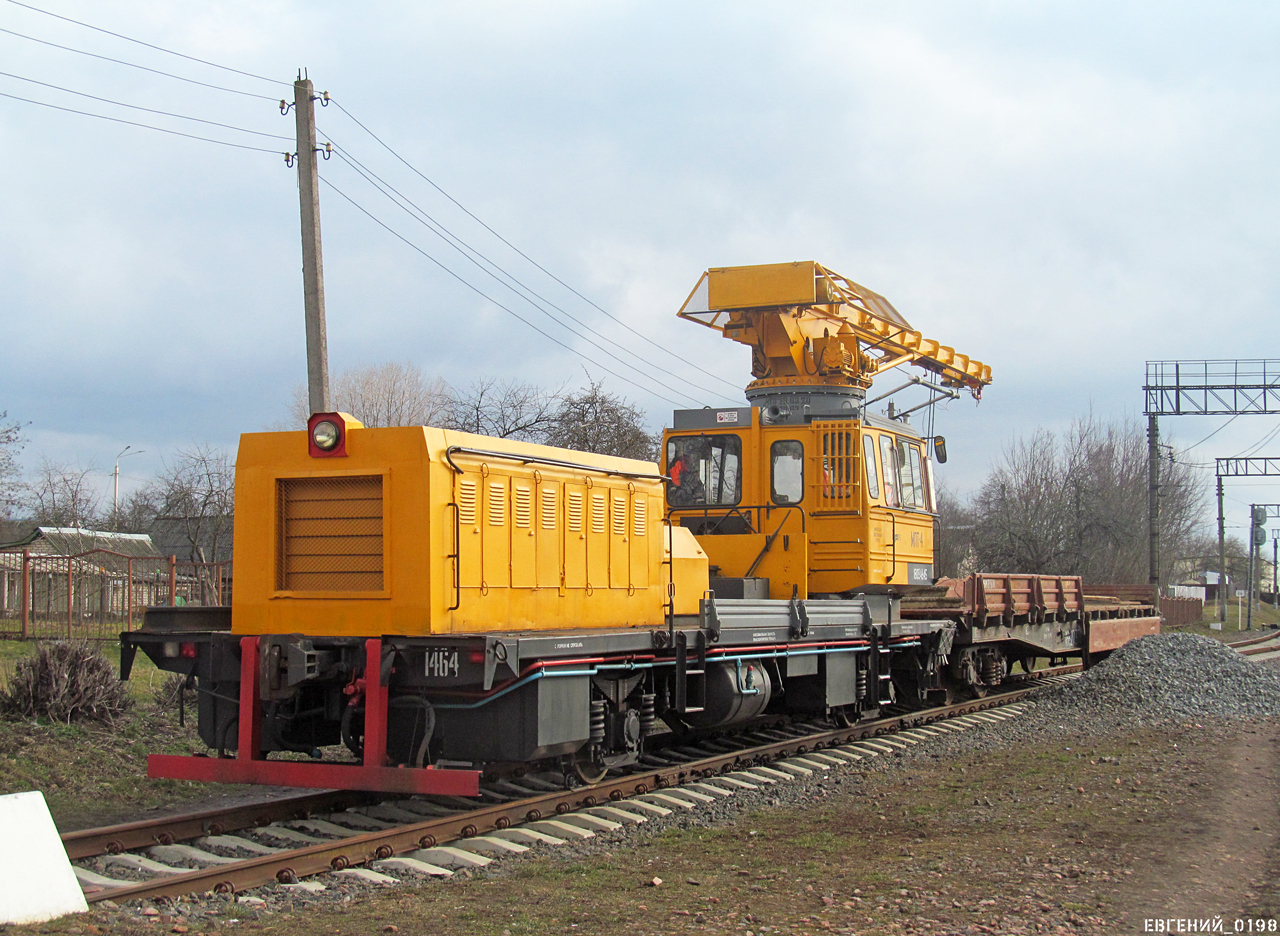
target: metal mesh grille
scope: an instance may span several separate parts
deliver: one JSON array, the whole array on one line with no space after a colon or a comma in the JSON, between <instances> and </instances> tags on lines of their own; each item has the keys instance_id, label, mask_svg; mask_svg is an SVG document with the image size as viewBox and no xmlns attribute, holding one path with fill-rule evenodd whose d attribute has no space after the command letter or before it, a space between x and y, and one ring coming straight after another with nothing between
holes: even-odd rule
<instances>
[{"instance_id":1,"label":"metal mesh grille","mask_svg":"<svg viewBox=\"0 0 1280 936\"><path fill-rule=\"evenodd\" d=\"M819 490L817 509L844 511L857 510L860 506L859 480L857 470L857 431L850 430L828 431L822 433L821 459L819 464L821 484Z\"/></svg>"},{"instance_id":2,"label":"metal mesh grille","mask_svg":"<svg viewBox=\"0 0 1280 936\"><path fill-rule=\"evenodd\" d=\"M383 505L381 476L358 477L279 479L279 552L277 583L278 589L290 591L358 591L383 589Z\"/></svg>"}]
</instances>

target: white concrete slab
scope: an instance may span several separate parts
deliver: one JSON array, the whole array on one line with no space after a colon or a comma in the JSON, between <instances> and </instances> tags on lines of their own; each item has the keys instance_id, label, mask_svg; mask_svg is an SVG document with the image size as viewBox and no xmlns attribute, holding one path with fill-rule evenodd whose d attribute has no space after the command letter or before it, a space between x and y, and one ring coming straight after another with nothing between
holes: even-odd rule
<instances>
[{"instance_id":1,"label":"white concrete slab","mask_svg":"<svg viewBox=\"0 0 1280 936\"><path fill-rule=\"evenodd\" d=\"M89 869L73 866L73 871L77 879L87 892L91 887L94 891L129 885L137 882L134 881L117 879L102 875Z\"/></svg>"},{"instance_id":2,"label":"white concrete slab","mask_svg":"<svg viewBox=\"0 0 1280 936\"><path fill-rule=\"evenodd\" d=\"M646 802L636 798L632 798L624 801L628 809L635 811L639 811L651 816L659 817L663 817L671 814L672 810L657 804Z\"/></svg>"},{"instance_id":3,"label":"white concrete slab","mask_svg":"<svg viewBox=\"0 0 1280 936\"><path fill-rule=\"evenodd\" d=\"M232 835L212 835L197 839L196 844L201 845L243 850L258 855L274 854L285 850L260 843L243 837Z\"/></svg>"},{"instance_id":4,"label":"white concrete slab","mask_svg":"<svg viewBox=\"0 0 1280 936\"><path fill-rule=\"evenodd\" d=\"M790 781L795 779L795 775L777 770L771 767L761 766L749 768L745 773L754 779L757 778L770 782L781 782Z\"/></svg>"},{"instance_id":5,"label":"white concrete slab","mask_svg":"<svg viewBox=\"0 0 1280 936\"><path fill-rule=\"evenodd\" d=\"M654 803L663 807L680 809L691 811L697 808L697 804L690 798L684 798L673 795L669 792L664 792L649 793L633 799L636 801Z\"/></svg>"},{"instance_id":6,"label":"white concrete slab","mask_svg":"<svg viewBox=\"0 0 1280 936\"><path fill-rule=\"evenodd\" d=\"M304 819L292 821L292 825L297 827L306 832L312 832L325 836L340 838L353 837L364 833L359 830L346 827L321 819Z\"/></svg>"},{"instance_id":7,"label":"white concrete slab","mask_svg":"<svg viewBox=\"0 0 1280 936\"><path fill-rule=\"evenodd\" d=\"M319 893L325 891L327 886L317 881L299 881L292 884L279 885L286 891L313 893Z\"/></svg>"},{"instance_id":8,"label":"white concrete slab","mask_svg":"<svg viewBox=\"0 0 1280 936\"><path fill-rule=\"evenodd\" d=\"M863 755L850 751L843 747L837 748L830 748L823 752L841 759L846 763L855 763L863 759Z\"/></svg>"},{"instance_id":9,"label":"white concrete slab","mask_svg":"<svg viewBox=\"0 0 1280 936\"><path fill-rule=\"evenodd\" d=\"M669 792L700 803L705 803L714 802L717 797L698 791L695 785L692 783L670 788L661 792Z\"/></svg>"},{"instance_id":10,"label":"white concrete slab","mask_svg":"<svg viewBox=\"0 0 1280 936\"><path fill-rule=\"evenodd\" d=\"M638 811L628 811L622 808L607 805L588 808L582 812L625 825L641 824L647 822L649 817Z\"/></svg>"},{"instance_id":11,"label":"white concrete slab","mask_svg":"<svg viewBox=\"0 0 1280 936\"><path fill-rule=\"evenodd\" d=\"M162 875L169 875L181 873L187 869L173 867L142 856L126 853L116 855L105 855L100 858L101 862L110 867L122 867Z\"/></svg>"},{"instance_id":12,"label":"white concrete slab","mask_svg":"<svg viewBox=\"0 0 1280 936\"><path fill-rule=\"evenodd\" d=\"M371 883L386 885L392 885L400 883L397 878L366 868L356 867L333 872L339 875L355 878Z\"/></svg>"},{"instance_id":13,"label":"white concrete slab","mask_svg":"<svg viewBox=\"0 0 1280 936\"><path fill-rule=\"evenodd\" d=\"M183 844L152 846L148 851L149 856L159 861L166 862L171 862L183 860L195 861L208 865L216 865L236 863L242 859L220 856L195 847Z\"/></svg>"},{"instance_id":14,"label":"white concrete slab","mask_svg":"<svg viewBox=\"0 0 1280 936\"><path fill-rule=\"evenodd\" d=\"M751 790L758 789L761 784L746 781L740 776L736 774L719 775L703 782L721 784L728 787L741 790Z\"/></svg>"},{"instance_id":15,"label":"white concrete slab","mask_svg":"<svg viewBox=\"0 0 1280 936\"><path fill-rule=\"evenodd\" d=\"M469 852L497 857L509 854L516 854L528 851L528 846L505 839L493 836L486 835L457 840L451 845Z\"/></svg>"},{"instance_id":16,"label":"white concrete slab","mask_svg":"<svg viewBox=\"0 0 1280 936\"><path fill-rule=\"evenodd\" d=\"M72 867L41 791L33 791L0 796L0 880L5 884L0 889L0 923L28 923L43 922L68 913L85 912L88 908L81 885Z\"/></svg>"},{"instance_id":17,"label":"white concrete slab","mask_svg":"<svg viewBox=\"0 0 1280 936\"><path fill-rule=\"evenodd\" d=\"M565 844L566 839L562 837L557 837L522 826L500 830L496 830L489 834L494 837L524 844L534 844L557 845Z\"/></svg>"},{"instance_id":18,"label":"white concrete slab","mask_svg":"<svg viewBox=\"0 0 1280 936\"><path fill-rule=\"evenodd\" d=\"M394 857L394 858L376 861L371 864L375 870L382 869L389 869L407 871L425 876L438 877L452 877L453 871L409 857Z\"/></svg>"},{"instance_id":19,"label":"white concrete slab","mask_svg":"<svg viewBox=\"0 0 1280 936\"><path fill-rule=\"evenodd\" d=\"M306 845L319 844L329 840L305 834L294 829L274 823L257 829L253 833L297 845Z\"/></svg>"},{"instance_id":20,"label":"white concrete slab","mask_svg":"<svg viewBox=\"0 0 1280 936\"><path fill-rule=\"evenodd\" d=\"M831 766L843 766L847 763L840 758L829 754L826 750L819 752L811 752L803 756L805 761L814 761Z\"/></svg>"},{"instance_id":21,"label":"white concrete slab","mask_svg":"<svg viewBox=\"0 0 1280 936\"><path fill-rule=\"evenodd\" d=\"M734 791L705 781L698 781L685 784L680 789L684 791L690 791L690 790L709 795L713 798L726 798L734 796Z\"/></svg>"},{"instance_id":22,"label":"white concrete slab","mask_svg":"<svg viewBox=\"0 0 1280 936\"><path fill-rule=\"evenodd\" d=\"M830 764L816 758L811 754L798 755L788 758L787 762L813 770L829 771L832 768Z\"/></svg>"},{"instance_id":23,"label":"white concrete slab","mask_svg":"<svg viewBox=\"0 0 1280 936\"><path fill-rule=\"evenodd\" d=\"M595 832L580 825L566 823L559 819L549 819L527 823L520 828L526 828L566 840L586 839L594 837Z\"/></svg>"},{"instance_id":24,"label":"white concrete slab","mask_svg":"<svg viewBox=\"0 0 1280 936\"><path fill-rule=\"evenodd\" d=\"M584 812L575 812L560 816L559 820L572 825L576 825L594 832L614 831L622 827L621 823L604 818L598 815L594 815Z\"/></svg>"},{"instance_id":25,"label":"white concrete slab","mask_svg":"<svg viewBox=\"0 0 1280 936\"><path fill-rule=\"evenodd\" d=\"M814 772L813 768L802 766L791 761L776 761L770 767L780 772L787 772L802 777L812 776Z\"/></svg>"},{"instance_id":26,"label":"white concrete slab","mask_svg":"<svg viewBox=\"0 0 1280 936\"><path fill-rule=\"evenodd\" d=\"M454 847L445 846L431 848L415 851L406 856L413 859L453 870L457 870L484 866L490 863L493 859Z\"/></svg>"}]
</instances>

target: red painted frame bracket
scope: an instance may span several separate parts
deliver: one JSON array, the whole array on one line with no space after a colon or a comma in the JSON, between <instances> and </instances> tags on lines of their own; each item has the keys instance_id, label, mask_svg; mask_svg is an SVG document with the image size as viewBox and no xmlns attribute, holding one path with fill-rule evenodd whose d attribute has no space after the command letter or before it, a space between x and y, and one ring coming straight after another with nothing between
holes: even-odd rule
<instances>
[{"instance_id":1,"label":"red painted frame bracket","mask_svg":"<svg viewBox=\"0 0 1280 936\"><path fill-rule=\"evenodd\" d=\"M259 637L241 637L241 673L237 757L229 758L171 755L149 755L148 777L206 782L248 783L321 789L347 789L406 794L479 795L479 771L450 769L391 767L386 762L388 688L381 681L382 643L380 637L366 640L365 689L365 728L363 764L318 763L313 761L269 760L261 750L262 708L259 698Z\"/></svg>"}]
</instances>

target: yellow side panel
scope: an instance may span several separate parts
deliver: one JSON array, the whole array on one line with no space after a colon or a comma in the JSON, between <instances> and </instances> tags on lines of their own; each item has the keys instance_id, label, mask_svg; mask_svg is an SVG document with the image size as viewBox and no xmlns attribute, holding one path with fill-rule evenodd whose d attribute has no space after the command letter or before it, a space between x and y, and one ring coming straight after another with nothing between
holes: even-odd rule
<instances>
[{"instance_id":1,"label":"yellow side panel","mask_svg":"<svg viewBox=\"0 0 1280 936\"><path fill-rule=\"evenodd\" d=\"M510 538L509 523L510 478L501 474L491 474L480 483L483 494L483 516L480 522L482 533L482 591L498 588L507 588L510 584Z\"/></svg>"},{"instance_id":2,"label":"yellow side panel","mask_svg":"<svg viewBox=\"0 0 1280 936\"><path fill-rule=\"evenodd\" d=\"M629 493L624 489L612 489L609 496L610 545L609 554L610 558L609 587L625 589L629 587L630 577L629 523L630 519L629 502Z\"/></svg>"},{"instance_id":3,"label":"yellow side panel","mask_svg":"<svg viewBox=\"0 0 1280 936\"><path fill-rule=\"evenodd\" d=\"M532 479L514 479L512 483L511 544L511 586L517 588L534 588L537 584L537 548L534 509L534 484Z\"/></svg>"},{"instance_id":4,"label":"yellow side panel","mask_svg":"<svg viewBox=\"0 0 1280 936\"><path fill-rule=\"evenodd\" d=\"M561 548L563 528L559 513L563 497L563 484L545 480L537 486L537 516L535 533L537 556L536 585L540 588L560 589L562 585L561 574Z\"/></svg>"},{"instance_id":5,"label":"yellow side panel","mask_svg":"<svg viewBox=\"0 0 1280 936\"><path fill-rule=\"evenodd\" d=\"M564 577L565 587L571 589L585 588L587 583L587 506L589 492L584 484L564 484L565 498L565 516L564 549L565 558Z\"/></svg>"},{"instance_id":6,"label":"yellow side panel","mask_svg":"<svg viewBox=\"0 0 1280 936\"><path fill-rule=\"evenodd\" d=\"M631 519L628 549L630 585L634 588L647 588L649 584L649 566L652 561L650 545L656 537L649 535L649 498L643 491L632 494Z\"/></svg>"},{"instance_id":7,"label":"yellow side panel","mask_svg":"<svg viewBox=\"0 0 1280 936\"><path fill-rule=\"evenodd\" d=\"M700 606L700 601L708 587L708 557L693 534L685 527L663 527L662 534L664 541L670 536L672 578L674 585L674 614L698 614Z\"/></svg>"},{"instance_id":8,"label":"yellow side panel","mask_svg":"<svg viewBox=\"0 0 1280 936\"><path fill-rule=\"evenodd\" d=\"M816 298L816 274L814 261L720 268L708 270L708 309L713 310L814 303Z\"/></svg>"},{"instance_id":9,"label":"yellow side panel","mask_svg":"<svg viewBox=\"0 0 1280 936\"><path fill-rule=\"evenodd\" d=\"M610 491L599 484L588 491L587 502L588 507L586 528L587 556L587 584L590 590L608 588L610 579L609 572L608 505Z\"/></svg>"}]
</instances>

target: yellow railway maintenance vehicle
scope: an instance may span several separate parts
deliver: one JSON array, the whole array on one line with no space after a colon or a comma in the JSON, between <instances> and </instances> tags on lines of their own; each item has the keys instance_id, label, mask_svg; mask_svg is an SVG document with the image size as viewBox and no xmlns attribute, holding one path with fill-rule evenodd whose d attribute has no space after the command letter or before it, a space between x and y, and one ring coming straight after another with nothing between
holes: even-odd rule
<instances>
[{"instance_id":1,"label":"yellow railway maintenance vehicle","mask_svg":"<svg viewBox=\"0 0 1280 936\"><path fill-rule=\"evenodd\" d=\"M424 427L369 429L343 413L313 413L306 432L244 434L236 461L235 581L231 608L149 608L141 631L122 634L124 675L138 649L197 689L199 731L209 756L151 756L152 777L476 796L482 774L549 769L586 782L656 757L673 738L799 717L848 723L893 702L910 705L963 688L976 693L1000 682L1012 662L1104 651L1159 624L1148 609L1086 609L1079 579L1038 576L974 576L942 601L932 602L934 531L932 452L943 455L940 439L922 439L904 419L868 415L865 395L875 375L904 362L925 369L936 393L981 392L990 369L914 332L885 299L813 262L709 270L679 313L753 349L749 407L679 411L664 438L662 465Z\"/></svg>"}]
</instances>

